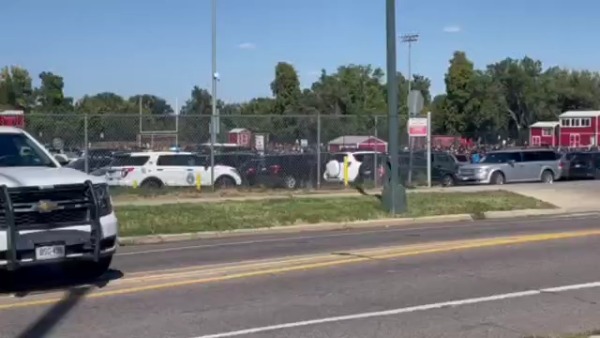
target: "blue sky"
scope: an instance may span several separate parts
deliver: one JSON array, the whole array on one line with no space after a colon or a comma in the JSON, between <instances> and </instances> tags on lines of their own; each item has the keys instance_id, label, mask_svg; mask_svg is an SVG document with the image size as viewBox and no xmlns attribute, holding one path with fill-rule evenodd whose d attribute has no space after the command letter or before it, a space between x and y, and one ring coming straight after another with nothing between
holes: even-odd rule
<instances>
[{"instance_id":1,"label":"blue sky","mask_svg":"<svg viewBox=\"0 0 600 338\"><path fill-rule=\"evenodd\" d=\"M2 0L0 26L0 65L18 65L28 68L34 77L44 69L55 72L65 77L65 94L78 98L87 93L110 91L126 96L141 93L152 93L163 97L173 104L177 97L180 104L188 98L193 84L209 88L211 79L210 0ZM279 61L291 62L297 69L303 86L309 86L322 68L333 71L338 65L352 63L385 67L385 0L218 0L218 67L222 80L219 87L219 97L229 101L241 101L256 96L270 95L269 84L273 77L275 64ZM527 55L542 60L546 66L556 65L570 68L600 70L597 17L600 12L600 0L397 0L397 33L418 32L422 37L413 49L413 71L432 78L434 93L444 92L443 78L453 51L463 49L479 68L508 56L518 58ZM406 46L398 44L398 68L404 73L407 67Z\"/></svg>"}]
</instances>

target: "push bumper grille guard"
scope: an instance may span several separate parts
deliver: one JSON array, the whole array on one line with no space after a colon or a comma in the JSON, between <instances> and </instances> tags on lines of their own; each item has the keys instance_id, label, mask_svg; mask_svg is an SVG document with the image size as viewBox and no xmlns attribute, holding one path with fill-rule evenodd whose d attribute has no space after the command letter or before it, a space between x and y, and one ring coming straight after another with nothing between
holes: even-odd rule
<instances>
[{"instance_id":1,"label":"push bumper grille guard","mask_svg":"<svg viewBox=\"0 0 600 338\"><path fill-rule=\"evenodd\" d=\"M10 194L9 188L5 185L0 185L0 194L5 214L7 252L6 257L8 270L14 270L18 268L20 264L17 254L17 239L19 235L15 220L15 212ZM99 262L101 251L102 228L100 221L100 207L98 198L92 182L88 180L84 183L88 197L89 211L89 221L91 228L90 240L92 247L92 258L95 262Z\"/></svg>"}]
</instances>

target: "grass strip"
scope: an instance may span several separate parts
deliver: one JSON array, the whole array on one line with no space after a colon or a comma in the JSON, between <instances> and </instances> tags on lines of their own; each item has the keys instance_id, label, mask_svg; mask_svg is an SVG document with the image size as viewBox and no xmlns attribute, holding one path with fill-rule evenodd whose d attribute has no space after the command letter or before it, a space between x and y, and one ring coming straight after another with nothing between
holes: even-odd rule
<instances>
[{"instance_id":1,"label":"grass strip","mask_svg":"<svg viewBox=\"0 0 600 338\"><path fill-rule=\"evenodd\" d=\"M390 217L382 208L381 203L373 197L367 196L320 198L294 198L245 201L228 201L220 203L211 203L177 204L154 206L117 206L116 211L120 224L120 235L130 236L208 231L220 231L280 226L304 223L339 222L378 219ZM408 196L408 212L397 217L414 217L451 214L481 214L487 211L501 211L521 209L551 208L551 205L532 198L504 191L491 191L489 192L463 193L428 193L412 194Z\"/></svg>"},{"instance_id":2,"label":"grass strip","mask_svg":"<svg viewBox=\"0 0 600 338\"><path fill-rule=\"evenodd\" d=\"M597 331L592 331L585 333L574 334L560 335L549 335L535 336L537 335L531 336L527 336L523 338L587 338L591 336L600 336L600 330L595 330Z\"/></svg>"}]
</instances>

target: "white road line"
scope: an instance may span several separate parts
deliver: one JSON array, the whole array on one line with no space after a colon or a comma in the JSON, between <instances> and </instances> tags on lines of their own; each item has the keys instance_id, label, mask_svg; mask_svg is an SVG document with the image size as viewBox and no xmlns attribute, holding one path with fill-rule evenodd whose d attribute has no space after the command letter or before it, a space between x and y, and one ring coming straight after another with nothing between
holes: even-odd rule
<instances>
[{"instance_id":1,"label":"white road line","mask_svg":"<svg viewBox=\"0 0 600 338\"><path fill-rule=\"evenodd\" d=\"M143 255L153 253L161 253L200 249L220 247L224 247L242 245L281 242L297 240L306 240L326 238L345 237L388 232L403 232L417 230L431 230L449 228L466 228L473 227L484 228L497 226L501 222L508 221L499 219L497 220L489 220L482 222L472 222L468 224L461 225L453 224L439 225L435 226L395 227L379 229L369 230L347 233L324 234L311 236L298 236L282 238L260 239L256 240L240 241L225 243L205 244L146 250L126 252L118 252L115 256L126 256ZM549 221L548 217L540 219L531 219L518 221L518 225L527 224L545 223ZM575 216L571 215L570 220L586 219L590 218L586 215L581 216L577 213ZM550 220L563 218L562 216L556 217L550 217ZM516 224L516 221L511 221L510 224ZM596 213L591 214L596 216Z\"/></svg>"},{"instance_id":2,"label":"white road line","mask_svg":"<svg viewBox=\"0 0 600 338\"><path fill-rule=\"evenodd\" d=\"M548 288L518 292L494 295L490 296L466 299L437 303L408 307L383 311L362 313L350 315L325 318L303 321L267 326L248 329L195 337L196 338L219 338L239 336L270 331L309 326L327 323L346 321L369 318L395 315L459 306L469 305L481 303L540 295L546 293L557 293L576 290L595 288L600 287L600 282L593 282L591 283L579 284Z\"/></svg>"}]
</instances>

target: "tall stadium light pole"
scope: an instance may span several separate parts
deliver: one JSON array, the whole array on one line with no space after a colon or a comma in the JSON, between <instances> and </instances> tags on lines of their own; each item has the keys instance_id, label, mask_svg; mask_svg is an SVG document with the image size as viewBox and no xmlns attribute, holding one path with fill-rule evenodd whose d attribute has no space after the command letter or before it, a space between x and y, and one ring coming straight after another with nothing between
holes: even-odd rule
<instances>
[{"instance_id":1,"label":"tall stadium light pole","mask_svg":"<svg viewBox=\"0 0 600 338\"><path fill-rule=\"evenodd\" d=\"M391 188L391 206L390 211L392 215L396 214L396 203L398 184L398 132L399 128L398 105L398 98L396 54L396 45L395 0L386 0L386 32L387 42L386 46L387 52L387 72L388 112L389 136L389 146L391 166L390 178Z\"/></svg>"},{"instance_id":2,"label":"tall stadium light pole","mask_svg":"<svg viewBox=\"0 0 600 338\"><path fill-rule=\"evenodd\" d=\"M419 38L419 34L406 34L401 36L401 39L403 43L407 43L408 45L408 93L410 94L412 82L412 43L417 42Z\"/></svg>"},{"instance_id":3,"label":"tall stadium light pole","mask_svg":"<svg viewBox=\"0 0 600 338\"><path fill-rule=\"evenodd\" d=\"M408 44L408 73L407 75L408 79L407 106L410 110L408 99L410 95L412 88L412 43L417 42L419 37L419 34L406 34L401 36L401 41ZM412 183L413 156L413 152L414 144L413 139L409 134L408 138L409 144L409 162L408 175L407 180L409 185L413 184ZM409 116L410 118L410 111Z\"/></svg>"},{"instance_id":4,"label":"tall stadium light pole","mask_svg":"<svg viewBox=\"0 0 600 338\"><path fill-rule=\"evenodd\" d=\"M212 189L215 190L214 169L215 162L214 153L214 149L216 141L216 137L217 129L216 124L218 119L217 102L217 81L218 81L217 64L217 0L212 0L211 8L212 14L212 95L212 117L210 125L210 147L211 183Z\"/></svg>"}]
</instances>

